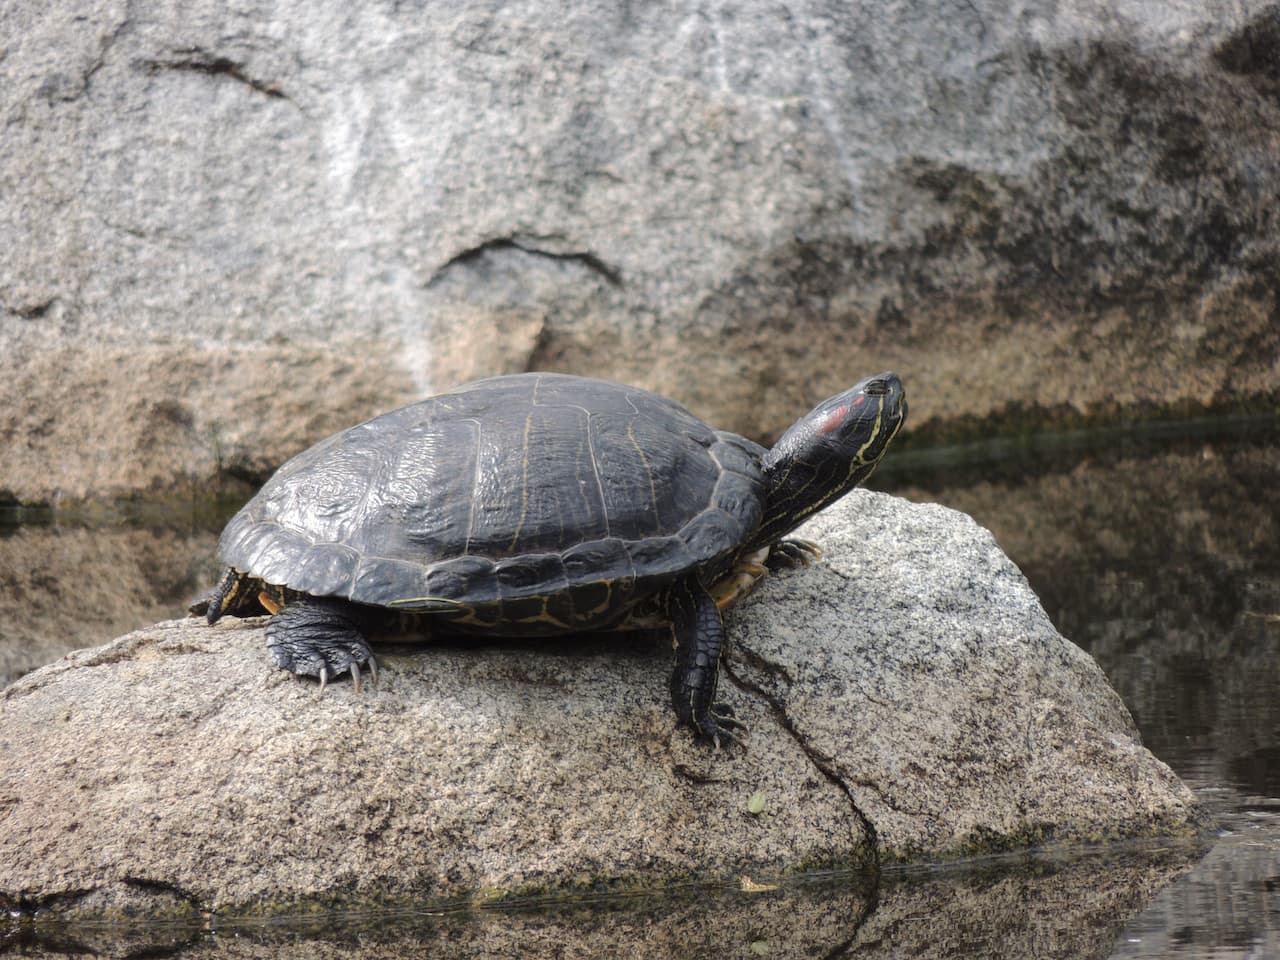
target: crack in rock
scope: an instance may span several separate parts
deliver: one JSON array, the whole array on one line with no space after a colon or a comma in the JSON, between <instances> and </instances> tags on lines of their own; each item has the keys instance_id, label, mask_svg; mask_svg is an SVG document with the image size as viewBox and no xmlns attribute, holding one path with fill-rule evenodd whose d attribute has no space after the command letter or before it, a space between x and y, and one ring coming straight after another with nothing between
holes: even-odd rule
<instances>
[{"instance_id":1,"label":"crack in rock","mask_svg":"<svg viewBox=\"0 0 1280 960\"><path fill-rule=\"evenodd\" d=\"M149 58L135 61L136 66L152 74L168 71L182 71L199 73L211 76L226 76L267 97L293 102L278 83L269 82L250 76L245 70L244 65L224 56L214 54L199 47L176 49L172 59Z\"/></svg>"},{"instance_id":2,"label":"crack in rock","mask_svg":"<svg viewBox=\"0 0 1280 960\"><path fill-rule=\"evenodd\" d=\"M880 857L878 835L874 824L859 806L850 785L837 769L832 758L824 754L808 741L787 712L781 691L773 692L739 674L730 663L724 663L722 669L732 682L745 691L758 695L765 701L779 726L790 735L816 769L833 785L844 794L855 817L861 826L869 844L871 865L878 869ZM783 686L790 687L791 679L786 669L738 643L734 649L747 664L761 671L772 680L781 680ZM880 793L874 784L853 780L854 785Z\"/></svg>"},{"instance_id":3,"label":"crack in rock","mask_svg":"<svg viewBox=\"0 0 1280 960\"><path fill-rule=\"evenodd\" d=\"M590 252L582 251L561 252L534 246L513 237L500 237L484 241L453 256L436 270L425 285L428 289L438 283L451 268L473 262L488 253L497 251L512 250L532 256L563 262L576 263L601 276L611 287L620 288L623 284L621 271Z\"/></svg>"},{"instance_id":4,"label":"crack in rock","mask_svg":"<svg viewBox=\"0 0 1280 960\"><path fill-rule=\"evenodd\" d=\"M37 91L37 95L41 97L52 106L61 103L72 103L87 95L93 78L106 64L108 54L131 24L127 16L114 26L109 33L100 37L98 53L83 71L77 77L70 77L59 72L54 72L46 78ZM3 61L5 51L0 50L0 61Z\"/></svg>"},{"instance_id":5,"label":"crack in rock","mask_svg":"<svg viewBox=\"0 0 1280 960\"><path fill-rule=\"evenodd\" d=\"M35 303L7 308L7 310L26 320L34 320L43 318L58 304L59 298L55 296Z\"/></svg>"},{"instance_id":6,"label":"crack in rock","mask_svg":"<svg viewBox=\"0 0 1280 960\"><path fill-rule=\"evenodd\" d=\"M725 778L703 774L684 763L674 763L671 768L672 773L695 785L705 785L723 782Z\"/></svg>"}]
</instances>

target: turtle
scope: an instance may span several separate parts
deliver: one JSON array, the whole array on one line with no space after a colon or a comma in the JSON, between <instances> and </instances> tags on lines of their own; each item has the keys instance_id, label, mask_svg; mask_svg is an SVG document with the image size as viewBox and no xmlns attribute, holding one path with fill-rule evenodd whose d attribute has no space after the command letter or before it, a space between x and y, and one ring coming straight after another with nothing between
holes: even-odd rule
<instances>
[{"instance_id":1,"label":"turtle","mask_svg":"<svg viewBox=\"0 0 1280 960\"><path fill-rule=\"evenodd\" d=\"M672 399L636 387L564 373L524 373L478 380L387 413L332 436L288 460L225 526L218 545L225 571L214 591L191 608L214 625L223 615L273 615L264 628L271 657L283 669L321 682L349 672L358 692L363 668L376 686L378 670L367 637L389 630L535 637L660 626L671 631L676 657L669 690L676 718L718 748L735 742L745 727L715 695L725 640L722 612L764 575L767 553L791 563L817 556L816 546L786 538L803 520L853 489L871 473L904 423L908 406L899 376L885 371L823 401L783 433L770 449L735 433L715 430Z\"/></svg>"}]
</instances>

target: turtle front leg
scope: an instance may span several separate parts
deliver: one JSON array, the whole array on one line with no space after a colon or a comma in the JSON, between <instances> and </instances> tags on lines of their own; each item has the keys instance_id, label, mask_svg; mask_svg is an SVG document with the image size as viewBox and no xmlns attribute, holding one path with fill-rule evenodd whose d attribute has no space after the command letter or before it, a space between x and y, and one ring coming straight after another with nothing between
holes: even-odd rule
<instances>
[{"instance_id":1,"label":"turtle front leg","mask_svg":"<svg viewBox=\"0 0 1280 960\"><path fill-rule=\"evenodd\" d=\"M289 603L269 620L265 628L269 652L278 665L296 675L318 677L322 691L329 679L349 671L358 694L361 688L361 666L368 665L373 685L377 684L376 662L362 631L362 618L355 606L341 601L305 597Z\"/></svg>"},{"instance_id":2,"label":"turtle front leg","mask_svg":"<svg viewBox=\"0 0 1280 960\"><path fill-rule=\"evenodd\" d=\"M740 556L731 570L711 587L711 595L722 612L749 595L770 571L774 571L809 566L822 558L822 549L816 542L797 538L789 538Z\"/></svg>"},{"instance_id":3,"label":"turtle front leg","mask_svg":"<svg viewBox=\"0 0 1280 960\"><path fill-rule=\"evenodd\" d=\"M790 569L809 566L823 558L823 551L820 545L814 541L801 538L786 538L771 546L766 564L770 570Z\"/></svg>"},{"instance_id":4,"label":"turtle front leg","mask_svg":"<svg viewBox=\"0 0 1280 960\"><path fill-rule=\"evenodd\" d=\"M765 547L739 558L732 569L711 587L710 593L718 609L722 612L750 594L761 580L766 576L768 571L765 563L771 548Z\"/></svg>"},{"instance_id":5,"label":"turtle front leg","mask_svg":"<svg viewBox=\"0 0 1280 960\"><path fill-rule=\"evenodd\" d=\"M671 680L672 703L678 718L694 727L701 737L718 747L727 747L739 740L732 730L746 731L746 726L732 716L724 706L717 704L715 699L721 655L724 647L725 637L720 611L715 601L694 577L688 577L669 588L667 600L676 654L676 663Z\"/></svg>"}]
</instances>

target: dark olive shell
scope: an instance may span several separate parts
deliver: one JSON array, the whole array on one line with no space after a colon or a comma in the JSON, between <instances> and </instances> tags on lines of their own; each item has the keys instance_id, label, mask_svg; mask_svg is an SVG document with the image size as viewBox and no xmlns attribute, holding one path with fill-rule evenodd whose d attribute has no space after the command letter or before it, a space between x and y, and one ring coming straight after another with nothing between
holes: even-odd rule
<instances>
[{"instance_id":1,"label":"dark olive shell","mask_svg":"<svg viewBox=\"0 0 1280 960\"><path fill-rule=\"evenodd\" d=\"M394 411L331 437L287 462L227 526L219 543L223 560L244 573L305 593L440 615L467 624L512 632L547 633L604 625L622 618L635 602L690 571L709 578L728 564L762 521L764 493L759 446L734 435L713 430L679 405L654 393L598 380L554 374L526 374L482 380Z\"/></svg>"}]
</instances>

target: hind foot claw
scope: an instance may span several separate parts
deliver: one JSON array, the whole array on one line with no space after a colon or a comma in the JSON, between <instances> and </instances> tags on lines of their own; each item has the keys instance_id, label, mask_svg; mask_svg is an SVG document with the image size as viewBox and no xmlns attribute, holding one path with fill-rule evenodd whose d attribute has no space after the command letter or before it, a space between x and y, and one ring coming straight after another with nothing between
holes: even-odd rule
<instances>
[{"instance_id":1,"label":"hind foot claw","mask_svg":"<svg viewBox=\"0 0 1280 960\"><path fill-rule=\"evenodd\" d=\"M373 655L349 606L337 601L308 599L287 605L268 622L265 629L269 651L278 665L296 675L319 678L321 692L330 680L347 672L351 674L355 691L360 693L362 686L361 666L368 667L372 686L377 686L377 670Z\"/></svg>"}]
</instances>

